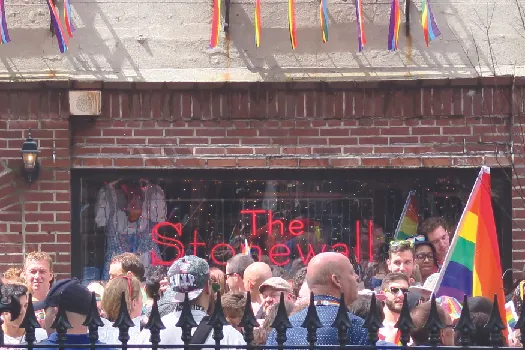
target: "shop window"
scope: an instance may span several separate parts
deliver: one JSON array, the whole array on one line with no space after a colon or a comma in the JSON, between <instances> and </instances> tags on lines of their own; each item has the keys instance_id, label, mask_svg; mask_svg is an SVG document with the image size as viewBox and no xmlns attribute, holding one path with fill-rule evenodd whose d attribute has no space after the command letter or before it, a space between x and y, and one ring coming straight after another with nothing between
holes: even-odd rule
<instances>
[{"instance_id":1,"label":"shop window","mask_svg":"<svg viewBox=\"0 0 525 350\"><path fill-rule=\"evenodd\" d=\"M87 281L107 278L110 257L123 252L133 252L140 255L146 266L158 264L168 265L180 255L195 254L207 258L212 265L224 266L227 259L234 253L246 252L246 242L254 258L268 261L286 270L291 269L294 262L305 263L314 255L322 251L339 251L349 256L355 263L356 247L356 230L360 231L360 255L362 260L368 260L368 228L374 229L372 248L376 259L384 259L382 244L392 238L398 224L408 193L415 190L418 201L418 213L421 220L431 216L443 216L454 231L479 169L447 169L442 171L432 170L379 170L279 172L266 170L255 172L215 172L211 170L193 173L181 172L118 172L113 173L79 172L74 174L75 208L80 211L80 219L74 222L73 273ZM501 193L511 188L503 171L493 171L493 193ZM502 201L497 201L495 207L496 220L500 235L506 210Z\"/></svg>"}]
</instances>

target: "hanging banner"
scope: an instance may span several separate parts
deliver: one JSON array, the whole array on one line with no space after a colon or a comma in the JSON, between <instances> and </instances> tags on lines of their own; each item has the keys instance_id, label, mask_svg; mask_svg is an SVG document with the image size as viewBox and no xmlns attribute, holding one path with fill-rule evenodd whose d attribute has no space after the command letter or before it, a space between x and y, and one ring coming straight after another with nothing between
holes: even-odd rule
<instances>
[{"instance_id":1,"label":"hanging banner","mask_svg":"<svg viewBox=\"0 0 525 350\"><path fill-rule=\"evenodd\" d=\"M421 22L424 33L425 41L428 48L429 42L433 40L441 34L438 28L436 23L432 12L428 0L422 0L422 17Z\"/></svg>"},{"instance_id":2,"label":"hanging banner","mask_svg":"<svg viewBox=\"0 0 525 350\"><path fill-rule=\"evenodd\" d=\"M55 35L56 35L59 47L61 53L65 53L67 50L67 38L64 34L58 11L53 1L54 0L47 0L48 8L49 6L51 20Z\"/></svg>"},{"instance_id":3,"label":"hanging banner","mask_svg":"<svg viewBox=\"0 0 525 350\"><path fill-rule=\"evenodd\" d=\"M288 0L288 13L289 27L290 37L292 48L293 49L297 49L296 28L295 8L295 4L294 0Z\"/></svg>"},{"instance_id":4,"label":"hanging banner","mask_svg":"<svg viewBox=\"0 0 525 350\"><path fill-rule=\"evenodd\" d=\"M356 21L357 25L358 41L358 45L359 51L360 53L363 49L366 43L366 38L364 29L363 16L362 4L362 0L355 0L356 10Z\"/></svg>"},{"instance_id":5,"label":"hanging banner","mask_svg":"<svg viewBox=\"0 0 525 350\"><path fill-rule=\"evenodd\" d=\"M261 7L260 0L256 0L255 7L254 23L255 31L255 44L257 48L260 46L261 26L262 26L261 21Z\"/></svg>"},{"instance_id":6,"label":"hanging banner","mask_svg":"<svg viewBox=\"0 0 525 350\"><path fill-rule=\"evenodd\" d=\"M388 50L392 51L396 51L398 48L399 28L400 30L401 14L399 0L392 0L391 6L390 23L389 27L388 44Z\"/></svg>"},{"instance_id":7,"label":"hanging banner","mask_svg":"<svg viewBox=\"0 0 525 350\"><path fill-rule=\"evenodd\" d=\"M320 19L322 34L322 40L325 44L328 40L328 17L327 4L327 0L321 0L320 3Z\"/></svg>"},{"instance_id":8,"label":"hanging banner","mask_svg":"<svg viewBox=\"0 0 525 350\"><path fill-rule=\"evenodd\" d=\"M4 0L0 0L0 44L5 44L11 41L8 33L6 17L5 12L5 2Z\"/></svg>"},{"instance_id":9,"label":"hanging banner","mask_svg":"<svg viewBox=\"0 0 525 350\"><path fill-rule=\"evenodd\" d=\"M76 29L72 21L72 17L71 4L70 0L64 0L64 19L66 27L69 37L73 38L73 33Z\"/></svg>"},{"instance_id":10,"label":"hanging banner","mask_svg":"<svg viewBox=\"0 0 525 350\"><path fill-rule=\"evenodd\" d=\"M221 0L213 0L213 11L212 26L212 30L210 42L210 47L212 48L216 48L218 44L219 40L220 23L221 9Z\"/></svg>"}]
</instances>

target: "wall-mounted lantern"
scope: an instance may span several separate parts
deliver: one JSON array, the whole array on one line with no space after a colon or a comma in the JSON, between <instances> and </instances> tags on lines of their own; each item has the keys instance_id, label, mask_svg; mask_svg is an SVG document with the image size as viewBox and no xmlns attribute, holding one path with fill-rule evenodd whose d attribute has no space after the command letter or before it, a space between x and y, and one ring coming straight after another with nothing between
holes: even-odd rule
<instances>
[{"instance_id":1,"label":"wall-mounted lantern","mask_svg":"<svg viewBox=\"0 0 525 350\"><path fill-rule=\"evenodd\" d=\"M24 143L21 150L22 154L23 162L22 174L24 178L27 183L31 183L37 179L39 174L39 165L37 157L39 152L37 143L32 137L31 129L29 129L28 137Z\"/></svg>"}]
</instances>

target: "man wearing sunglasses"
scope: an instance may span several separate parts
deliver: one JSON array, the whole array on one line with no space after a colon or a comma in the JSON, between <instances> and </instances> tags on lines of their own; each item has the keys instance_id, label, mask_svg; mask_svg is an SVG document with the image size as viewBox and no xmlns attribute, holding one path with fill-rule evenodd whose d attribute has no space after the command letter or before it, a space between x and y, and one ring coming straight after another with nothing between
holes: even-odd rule
<instances>
[{"instance_id":1,"label":"man wearing sunglasses","mask_svg":"<svg viewBox=\"0 0 525 350\"><path fill-rule=\"evenodd\" d=\"M247 255L241 254L237 254L229 260L226 265L226 282L230 291L236 293L245 293L244 282L244 273L247 267L251 265L254 261L252 257Z\"/></svg>"},{"instance_id":2,"label":"man wearing sunglasses","mask_svg":"<svg viewBox=\"0 0 525 350\"><path fill-rule=\"evenodd\" d=\"M380 339L395 343L395 337L397 333L397 328L394 327L399 318L404 299L404 294L408 293L409 283L408 277L404 273L398 272L390 273L385 276L382 282L381 288L386 297L385 304L383 309L385 316L383 327L379 331Z\"/></svg>"}]
</instances>

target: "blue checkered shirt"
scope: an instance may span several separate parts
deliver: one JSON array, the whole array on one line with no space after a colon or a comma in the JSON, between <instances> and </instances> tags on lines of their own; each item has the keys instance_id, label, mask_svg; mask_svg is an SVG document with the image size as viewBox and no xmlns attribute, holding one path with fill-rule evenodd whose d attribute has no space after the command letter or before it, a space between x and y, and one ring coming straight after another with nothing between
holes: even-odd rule
<instances>
[{"instance_id":1,"label":"blue checkered shirt","mask_svg":"<svg viewBox=\"0 0 525 350\"><path fill-rule=\"evenodd\" d=\"M328 345L339 345L338 338L338 330L332 326L338 311L338 304L341 300L332 296L318 295L314 297L316 302L328 301L327 305L316 305L316 309L320 320L323 326L317 330L317 340L316 344L321 346ZM287 340L284 345L290 346L299 345L308 345L307 340L307 330L301 326L305 319L308 309L306 308L291 316L289 319L293 327L287 330ZM368 332L366 328L363 328L364 320L348 311L348 315L350 319L351 325L348 329L348 336L349 344L356 345L368 345ZM270 346L274 346L278 345L276 339L276 331L274 328L268 337L266 345Z\"/></svg>"}]
</instances>

